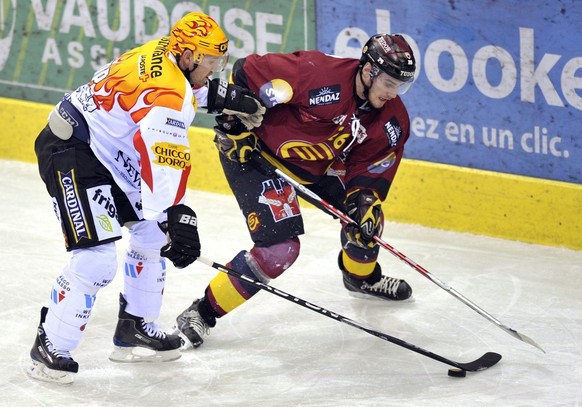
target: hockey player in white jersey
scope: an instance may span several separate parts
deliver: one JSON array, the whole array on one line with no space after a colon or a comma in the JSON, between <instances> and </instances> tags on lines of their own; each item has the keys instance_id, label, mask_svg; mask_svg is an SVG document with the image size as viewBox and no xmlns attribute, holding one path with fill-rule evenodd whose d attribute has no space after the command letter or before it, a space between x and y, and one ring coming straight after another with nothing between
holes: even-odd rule
<instances>
[{"instance_id":1,"label":"hockey player in white jersey","mask_svg":"<svg viewBox=\"0 0 582 407\"><path fill-rule=\"evenodd\" d=\"M48 123L35 142L40 174L52 199L54 210L61 224L70 260L52 285L48 306L42 308L36 339L31 351L32 364L28 371L31 378L69 384L79 369L70 352L79 344L100 290L111 282L117 272L116 241L122 237L122 227L127 227L130 237L123 261L124 287L120 299L118 324L113 336L114 348L109 359L122 362L175 360L180 357L180 337L166 333L154 322L160 312L165 281L165 257L179 268L189 266L201 253L195 212L184 204L191 157L187 131L199 107L204 107L211 113L237 114L249 129L260 124L265 109L252 93L218 79L210 80L211 74L222 71L227 61L228 38L214 20L203 13L189 13L174 25L169 36L157 39L127 52L96 72L91 80L63 98L49 116Z\"/></svg>"}]
</instances>

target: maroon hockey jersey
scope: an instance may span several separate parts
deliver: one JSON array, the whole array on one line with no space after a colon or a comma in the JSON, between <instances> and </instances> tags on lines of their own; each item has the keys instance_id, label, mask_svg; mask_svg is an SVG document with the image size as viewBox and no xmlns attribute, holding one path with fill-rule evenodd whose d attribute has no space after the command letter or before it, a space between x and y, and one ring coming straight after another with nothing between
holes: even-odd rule
<instances>
[{"instance_id":1,"label":"maroon hockey jersey","mask_svg":"<svg viewBox=\"0 0 582 407\"><path fill-rule=\"evenodd\" d=\"M404 145L409 136L409 115L399 96L387 102L382 109L358 109L355 82L359 60L335 57L316 51L298 51L290 54L280 54L252 55L237 62L232 70L234 83L247 87L258 95L268 108L262 126L253 130L266 147L265 154L274 156L285 169L306 183L317 182L318 178L334 170L342 177L348 192L354 189L367 188L376 191L381 199L385 199L403 154Z\"/></svg>"}]
</instances>

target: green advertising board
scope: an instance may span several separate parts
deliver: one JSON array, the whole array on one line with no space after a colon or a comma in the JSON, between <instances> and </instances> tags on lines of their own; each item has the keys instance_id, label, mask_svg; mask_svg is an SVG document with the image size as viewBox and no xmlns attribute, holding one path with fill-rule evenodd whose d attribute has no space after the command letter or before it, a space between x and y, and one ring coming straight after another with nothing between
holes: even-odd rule
<instances>
[{"instance_id":1,"label":"green advertising board","mask_svg":"<svg viewBox=\"0 0 582 407\"><path fill-rule=\"evenodd\" d=\"M0 0L0 96L52 104L58 102L62 95L89 80L95 70L125 51L148 41L168 34L173 23L187 13L193 11L202 11L217 20L230 39L229 50L230 56L229 67L220 75L227 76L234 61L251 53L290 52L299 49L313 49L315 42L314 0L271 1L267 0L241 1L204 1L200 2L145 0Z\"/></svg>"}]
</instances>

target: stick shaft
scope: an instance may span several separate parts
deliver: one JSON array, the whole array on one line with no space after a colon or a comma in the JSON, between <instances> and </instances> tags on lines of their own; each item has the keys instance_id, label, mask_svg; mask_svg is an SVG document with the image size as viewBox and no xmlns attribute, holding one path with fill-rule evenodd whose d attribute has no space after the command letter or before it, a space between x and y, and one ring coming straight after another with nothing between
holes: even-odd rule
<instances>
[{"instance_id":1,"label":"stick shaft","mask_svg":"<svg viewBox=\"0 0 582 407\"><path fill-rule=\"evenodd\" d=\"M453 296L503 330L515 338L533 346L546 353L534 340L523 334L519 333L513 329L509 328L483 309L458 292L456 290L433 275L426 269L410 259L402 253L377 236L374 236L374 240L382 247L401 260L438 286ZM274 171L277 175L284 179L292 185L305 197L307 197L319 204L319 206L346 223L355 224L356 222L340 210L335 207L282 171L275 168Z\"/></svg>"},{"instance_id":2,"label":"stick shaft","mask_svg":"<svg viewBox=\"0 0 582 407\"><path fill-rule=\"evenodd\" d=\"M223 265L216 263L211 260L201 256L197 260L209 266L270 293L315 312L319 314L361 330L369 334L445 364L469 371L477 371L486 369L494 365L501 359L501 355L491 352L486 353L475 361L464 363L454 361L424 349L400 339L375 330L349 318L307 301L285 292L274 287L251 278Z\"/></svg>"}]
</instances>

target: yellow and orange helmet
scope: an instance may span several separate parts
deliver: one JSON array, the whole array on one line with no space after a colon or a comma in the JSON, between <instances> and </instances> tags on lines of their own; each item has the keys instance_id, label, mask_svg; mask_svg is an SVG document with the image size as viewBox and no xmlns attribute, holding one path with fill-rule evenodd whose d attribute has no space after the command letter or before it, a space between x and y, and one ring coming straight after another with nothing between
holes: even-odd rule
<instances>
[{"instance_id":1,"label":"yellow and orange helmet","mask_svg":"<svg viewBox=\"0 0 582 407\"><path fill-rule=\"evenodd\" d=\"M223 70L228 60L228 40L225 34L216 21L206 14L198 12L192 12L182 17L171 29L169 47L170 52L176 56L180 55L187 49L193 51L195 63L199 65L207 65L216 72Z\"/></svg>"}]
</instances>

